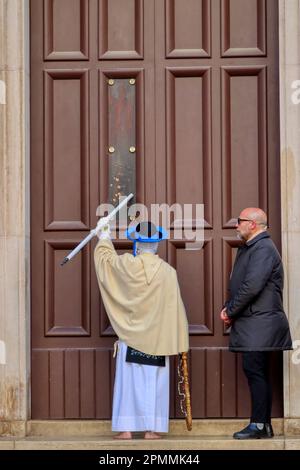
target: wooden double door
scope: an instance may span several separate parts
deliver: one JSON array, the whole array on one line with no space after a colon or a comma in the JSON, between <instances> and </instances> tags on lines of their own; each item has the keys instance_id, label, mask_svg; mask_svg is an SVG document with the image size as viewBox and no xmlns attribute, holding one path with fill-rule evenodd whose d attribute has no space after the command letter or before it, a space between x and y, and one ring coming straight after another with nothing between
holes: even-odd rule
<instances>
[{"instance_id":1,"label":"wooden double door","mask_svg":"<svg viewBox=\"0 0 300 470\"><path fill-rule=\"evenodd\" d=\"M227 352L228 337L219 318L237 245L234 224L241 208L260 205L268 214L271 234L280 249L280 204L278 54L278 6L275 0L31 0L31 200L32 418L110 418L114 372L112 349L115 339L100 298L93 265L93 242L62 269L59 262L85 236L97 221L96 209L100 202L113 202L116 194L134 190L136 201L149 207L153 203L204 204L205 242L200 251L186 250L184 241L172 240L165 242L159 253L177 269L190 326L190 375L194 418L242 417L249 415L249 394L238 355ZM274 397L273 416L282 416L282 358L276 355L272 367ZM171 376L171 417L182 417L177 397L177 372L174 358ZM117 240L116 246L120 252L132 249L126 240Z\"/></svg>"}]
</instances>

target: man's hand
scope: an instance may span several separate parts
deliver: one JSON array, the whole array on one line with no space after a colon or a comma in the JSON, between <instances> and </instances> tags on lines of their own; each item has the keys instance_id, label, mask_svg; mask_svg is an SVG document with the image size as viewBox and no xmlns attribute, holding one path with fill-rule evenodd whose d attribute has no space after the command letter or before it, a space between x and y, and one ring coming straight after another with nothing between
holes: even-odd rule
<instances>
[{"instance_id":1,"label":"man's hand","mask_svg":"<svg viewBox=\"0 0 300 470\"><path fill-rule=\"evenodd\" d=\"M100 240L110 239L111 238L111 234L110 225L108 224L104 226L103 226L101 230L97 235Z\"/></svg>"},{"instance_id":2,"label":"man's hand","mask_svg":"<svg viewBox=\"0 0 300 470\"><path fill-rule=\"evenodd\" d=\"M228 316L226 312L226 308L225 308L221 311L220 316L221 320L224 322L226 327L229 327L232 323L232 321Z\"/></svg>"},{"instance_id":3,"label":"man's hand","mask_svg":"<svg viewBox=\"0 0 300 470\"><path fill-rule=\"evenodd\" d=\"M102 217L98 222L95 230L97 237L102 240L105 239L110 239L111 231L110 232L109 218L107 217Z\"/></svg>"}]
</instances>

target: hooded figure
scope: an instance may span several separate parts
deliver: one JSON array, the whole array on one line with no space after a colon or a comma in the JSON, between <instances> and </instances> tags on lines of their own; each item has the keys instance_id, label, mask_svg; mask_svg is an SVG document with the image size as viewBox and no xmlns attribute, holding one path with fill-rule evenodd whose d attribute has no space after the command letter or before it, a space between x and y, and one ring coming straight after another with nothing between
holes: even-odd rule
<instances>
[{"instance_id":1,"label":"hooded figure","mask_svg":"<svg viewBox=\"0 0 300 470\"><path fill-rule=\"evenodd\" d=\"M127 231L127 237L134 242L134 255L128 253L118 256L110 239L109 226L105 226L98 235L100 239L95 249L94 255L96 272L103 302L113 328L119 338L113 404L112 431L121 431L117 438L128 439L132 438L131 431L145 431L145 438L159 438L158 432L167 432L169 419L169 356L188 351L188 325L184 306L181 298L176 271L156 254L158 243L167 237L165 230L149 222L143 222Z\"/></svg>"}]
</instances>

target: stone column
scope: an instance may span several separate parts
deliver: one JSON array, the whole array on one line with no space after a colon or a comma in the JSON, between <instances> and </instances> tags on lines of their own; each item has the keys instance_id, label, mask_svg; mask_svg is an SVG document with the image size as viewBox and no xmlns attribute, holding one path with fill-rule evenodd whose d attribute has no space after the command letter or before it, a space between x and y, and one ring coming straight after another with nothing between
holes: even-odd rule
<instances>
[{"instance_id":1,"label":"stone column","mask_svg":"<svg viewBox=\"0 0 300 470\"><path fill-rule=\"evenodd\" d=\"M29 178L29 0L0 0L0 435L24 435L26 426L26 420L29 415L29 367L30 361L29 338L30 312L29 297Z\"/></svg>"},{"instance_id":2,"label":"stone column","mask_svg":"<svg viewBox=\"0 0 300 470\"><path fill-rule=\"evenodd\" d=\"M291 328L295 351L290 353L285 353L284 364L284 398L285 430L287 434L300 433L300 0L279 0L279 29L280 51L280 87L281 153L282 237L282 250L285 269L285 305Z\"/></svg>"}]
</instances>

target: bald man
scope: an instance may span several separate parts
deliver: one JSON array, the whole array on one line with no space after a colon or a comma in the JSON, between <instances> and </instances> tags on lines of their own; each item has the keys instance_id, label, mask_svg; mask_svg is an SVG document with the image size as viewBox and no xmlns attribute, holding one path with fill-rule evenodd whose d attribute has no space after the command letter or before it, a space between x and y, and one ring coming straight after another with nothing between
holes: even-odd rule
<instances>
[{"instance_id":1,"label":"bald man","mask_svg":"<svg viewBox=\"0 0 300 470\"><path fill-rule=\"evenodd\" d=\"M248 426L232 436L236 439L253 439L274 437L271 421L271 412L272 402L269 370L270 352L293 349L288 322L283 309L282 299L283 283L283 268L281 258L267 231L267 217L264 211L258 208L246 208L241 212L236 225L237 237L244 242L238 250L233 269L230 277L229 290L229 299L225 304L220 316L227 326L231 326L229 347L230 351L242 353L244 372L247 378L250 391L252 408L250 422Z\"/></svg>"}]
</instances>

